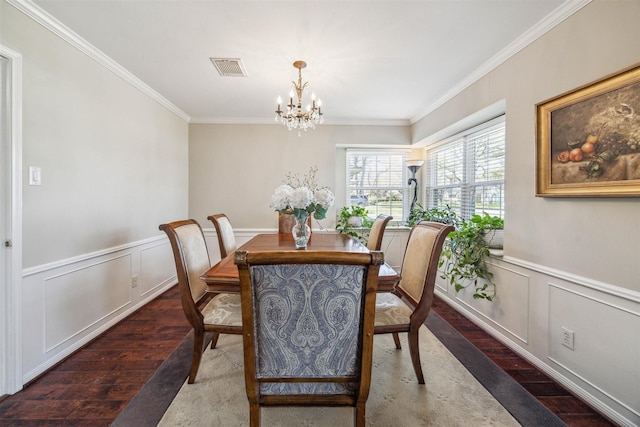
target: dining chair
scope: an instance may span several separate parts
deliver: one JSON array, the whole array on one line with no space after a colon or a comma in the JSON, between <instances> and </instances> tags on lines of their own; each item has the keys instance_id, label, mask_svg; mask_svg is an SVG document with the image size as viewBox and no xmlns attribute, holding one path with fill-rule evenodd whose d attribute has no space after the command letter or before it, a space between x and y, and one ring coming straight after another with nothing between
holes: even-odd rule
<instances>
[{"instance_id":1,"label":"dining chair","mask_svg":"<svg viewBox=\"0 0 640 427\"><path fill-rule=\"evenodd\" d=\"M192 360L188 383L192 384L195 380L202 356L205 331L213 332L211 348L215 348L220 333L235 334L242 334L240 298L239 294L228 294L222 293L216 294L202 309L198 308L208 292L205 284L199 276L211 267L205 239L201 228L197 221L190 219L163 224L158 227L167 234L171 245L175 261L182 307L185 314L194 331L194 344Z\"/></svg>"},{"instance_id":2,"label":"dining chair","mask_svg":"<svg viewBox=\"0 0 640 427\"><path fill-rule=\"evenodd\" d=\"M390 215L380 214L374 221L371 228L367 244L367 249L372 250L378 251L381 249L382 241L387 224L394 218Z\"/></svg>"},{"instance_id":3,"label":"dining chair","mask_svg":"<svg viewBox=\"0 0 640 427\"><path fill-rule=\"evenodd\" d=\"M382 252L361 253L329 251L281 251L267 252L237 251L235 257L240 276L242 303L245 384L250 407L250 426L260 426L260 407L267 406L353 406L355 426L365 426L365 407L370 388L376 289L379 266L384 262Z\"/></svg>"},{"instance_id":4,"label":"dining chair","mask_svg":"<svg viewBox=\"0 0 640 427\"><path fill-rule=\"evenodd\" d=\"M221 259L225 258L237 249L237 246L234 233L233 228L228 218L225 214L216 214L208 216L208 218L213 224L215 228L218 240Z\"/></svg>"},{"instance_id":5,"label":"dining chair","mask_svg":"<svg viewBox=\"0 0 640 427\"><path fill-rule=\"evenodd\" d=\"M401 278L393 293L379 293L376 302L375 327L375 334L392 333L397 350L401 349L399 333L404 332L408 333L409 348L413 367L419 383L424 385L424 378L421 365L418 342L419 331L429 313L433 302L435 281L439 258L447 235L454 230L453 226L435 222L421 221L411 229L405 251L401 269ZM410 308L405 301L409 302Z\"/></svg>"}]
</instances>

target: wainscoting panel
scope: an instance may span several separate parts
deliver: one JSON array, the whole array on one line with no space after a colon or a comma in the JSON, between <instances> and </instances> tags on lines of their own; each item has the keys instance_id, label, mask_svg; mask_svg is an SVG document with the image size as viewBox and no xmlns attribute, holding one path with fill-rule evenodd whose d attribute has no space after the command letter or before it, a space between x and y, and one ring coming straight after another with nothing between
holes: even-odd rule
<instances>
[{"instance_id":1,"label":"wainscoting panel","mask_svg":"<svg viewBox=\"0 0 640 427\"><path fill-rule=\"evenodd\" d=\"M45 278L44 282L45 300L45 352L49 352L55 348L121 308L131 302L131 254L118 256L94 263L50 277Z\"/></svg>"},{"instance_id":2,"label":"wainscoting panel","mask_svg":"<svg viewBox=\"0 0 640 427\"><path fill-rule=\"evenodd\" d=\"M640 331L640 314L626 309L624 305L590 296L587 292L576 291L566 286L551 282L549 296L549 358L567 371L598 388L612 399L616 400L640 417ZM573 334L573 350L563 345L563 327ZM636 369L623 369L624 366Z\"/></svg>"},{"instance_id":3,"label":"wainscoting panel","mask_svg":"<svg viewBox=\"0 0 640 427\"><path fill-rule=\"evenodd\" d=\"M586 278L508 257L500 258L494 257L490 261L497 288L497 296L493 303L473 299L469 290L457 294L439 279L438 295L507 346L619 425L624 426L640 426L640 294ZM563 327L574 333L574 351L562 345Z\"/></svg>"},{"instance_id":4,"label":"wainscoting panel","mask_svg":"<svg viewBox=\"0 0 640 427\"><path fill-rule=\"evenodd\" d=\"M471 311L491 322L508 334L526 344L528 340L530 318L529 313L529 277L512 269L488 261L490 270L493 274L496 285L496 295L493 302L481 299L477 300L473 299L473 285L455 295L457 300ZM455 293L455 288L451 286L450 291Z\"/></svg>"},{"instance_id":5,"label":"wainscoting panel","mask_svg":"<svg viewBox=\"0 0 640 427\"><path fill-rule=\"evenodd\" d=\"M153 238L53 262L48 264L25 269L22 273L23 298L22 309L22 351L23 383L27 383L66 357L176 283L173 255L166 236L160 235Z\"/></svg>"},{"instance_id":6,"label":"wainscoting panel","mask_svg":"<svg viewBox=\"0 0 640 427\"><path fill-rule=\"evenodd\" d=\"M140 260L138 272L144 274L137 274L137 281L140 295L145 296L151 292L154 292L159 287L163 287L168 284L177 283L177 279L174 259L171 246L168 239L140 250Z\"/></svg>"}]
</instances>

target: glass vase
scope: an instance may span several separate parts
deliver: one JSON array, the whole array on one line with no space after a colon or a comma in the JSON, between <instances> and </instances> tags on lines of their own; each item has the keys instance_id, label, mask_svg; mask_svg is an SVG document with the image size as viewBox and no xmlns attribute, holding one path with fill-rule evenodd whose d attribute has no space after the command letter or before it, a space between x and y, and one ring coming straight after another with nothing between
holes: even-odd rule
<instances>
[{"instance_id":1,"label":"glass vase","mask_svg":"<svg viewBox=\"0 0 640 427\"><path fill-rule=\"evenodd\" d=\"M296 217L296 223L293 228L292 231L293 238L297 249L306 248L309 239L311 235L311 230L308 224L308 216L302 217Z\"/></svg>"}]
</instances>

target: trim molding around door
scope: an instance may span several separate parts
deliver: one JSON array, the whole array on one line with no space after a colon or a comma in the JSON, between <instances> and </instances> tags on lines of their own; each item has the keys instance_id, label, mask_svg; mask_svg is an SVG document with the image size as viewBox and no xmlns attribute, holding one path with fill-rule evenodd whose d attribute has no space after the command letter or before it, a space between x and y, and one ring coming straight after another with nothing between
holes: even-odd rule
<instances>
[{"instance_id":1,"label":"trim molding around door","mask_svg":"<svg viewBox=\"0 0 640 427\"><path fill-rule=\"evenodd\" d=\"M6 182L5 200L2 204L3 215L7 217L5 225L9 235L3 237L2 248L6 269L0 280L0 329L0 371L0 395L15 393L23 388L22 361L22 193L22 55L0 44L0 55L9 61L7 68L8 83L2 102L6 113L4 118L9 130L2 137L2 149L6 155L2 157L2 164L0 170L4 182ZM4 248L4 240L10 240L11 248Z\"/></svg>"}]
</instances>

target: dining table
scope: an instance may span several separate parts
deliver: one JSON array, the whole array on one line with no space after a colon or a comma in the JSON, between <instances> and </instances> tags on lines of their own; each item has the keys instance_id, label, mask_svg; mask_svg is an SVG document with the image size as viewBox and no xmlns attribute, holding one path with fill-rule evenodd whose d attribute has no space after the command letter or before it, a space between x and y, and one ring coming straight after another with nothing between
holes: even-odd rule
<instances>
[{"instance_id":1,"label":"dining table","mask_svg":"<svg viewBox=\"0 0 640 427\"><path fill-rule=\"evenodd\" d=\"M368 248L353 237L345 234L318 232L313 231L305 249L297 249L291 233L258 234L237 249L245 251L297 251L304 250L311 251L315 250L351 252L369 252ZM234 262L235 253L231 253L200 276L207 285L207 291L215 293L240 293L240 285L238 269ZM394 290L401 277L399 273L385 262L380 266L377 292L390 292Z\"/></svg>"}]
</instances>

